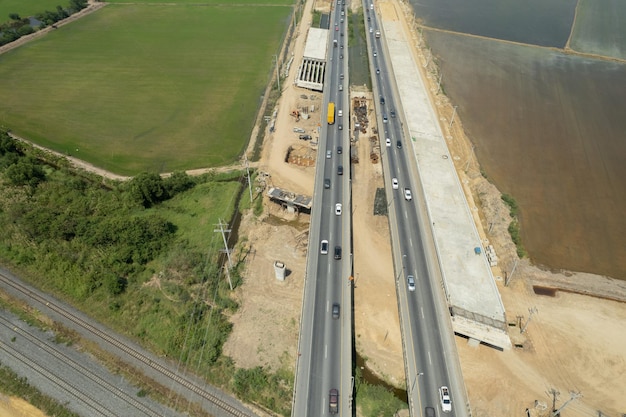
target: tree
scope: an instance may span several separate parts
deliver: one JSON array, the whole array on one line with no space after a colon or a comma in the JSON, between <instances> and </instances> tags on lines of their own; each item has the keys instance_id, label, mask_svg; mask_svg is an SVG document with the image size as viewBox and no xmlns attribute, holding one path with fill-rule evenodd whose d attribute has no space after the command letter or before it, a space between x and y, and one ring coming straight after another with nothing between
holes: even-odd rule
<instances>
[{"instance_id":1,"label":"tree","mask_svg":"<svg viewBox=\"0 0 626 417\"><path fill-rule=\"evenodd\" d=\"M163 182L170 196L171 197L181 192L183 192L194 187L195 183L191 177L187 173L180 171L176 171L168 178Z\"/></svg>"},{"instance_id":2,"label":"tree","mask_svg":"<svg viewBox=\"0 0 626 417\"><path fill-rule=\"evenodd\" d=\"M13 20L21 20L21 18L18 13L10 13L9 16L10 19Z\"/></svg>"},{"instance_id":3,"label":"tree","mask_svg":"<svg viewBox=\"0 0 626 417\"><path fill-rule=\"evenodd\" d=\"M14 185L22 186L23 185L28 185L34 187L45 179L45 172L39 163L34 158L28 157L19 159L16 163L9 166L5 172L7 179Z\"/></svg>"},{"instance_id":4,"label":"tree","mask_svg":"<svg viewBox=\"0 0 626 417\"><path fill-rule=\"evenodd\" d=\"M156 204L169 198L169 196L164 186L163 179L156 173L151 173L145 172L139 174L130 181L130 191L133 198L140 204L147 208L148 208Z\"/></svg>"}]
</instances>

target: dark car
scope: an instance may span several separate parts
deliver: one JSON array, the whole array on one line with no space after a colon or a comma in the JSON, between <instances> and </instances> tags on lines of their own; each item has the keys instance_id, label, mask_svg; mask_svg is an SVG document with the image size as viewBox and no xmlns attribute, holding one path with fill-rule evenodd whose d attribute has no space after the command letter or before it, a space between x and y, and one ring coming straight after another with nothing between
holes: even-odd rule
<instances>
[{"instance_id":1,"label":"dark car","mask_svg":"<svg viewBox=\"0 0 626 417\"><path fill-rule=\"evenodd\" d=\"M334 253L334 259L339 260L342 258L342 250L341 246L335 246Z\"/></svg>"},{"instance_id":2,"label":"dark car","mask_svg":"<svg viewBox=\"0 0 626 417\"><path fill-rule=\"evenodd\" d=\"M383 96L380 96L380 104L383 105L385 104L385 100Z\"/></svg>"},{"instance_id":3,"label":"dark car","mask_svg":"<svg viewBox=\"0 0 626 417\"><path fill-rule=\"evenodd\" d=\"M337 152L338 154L342 154L342 146L337 146Z\"/></svg>"},{"instance_id":4,"label":"dark car","mask_svg":"<svg viewBox=\"0 0 626 417\"><path fill-rule=\"evenodd\" d=\"M337 174L339 175L343 175L343 166L341 165L339 165L337 169Z\"/></svg>"},{"instance_id":5,"label":"dark car","mask_svg":"<svg viewBox=\"0 0 626 417\"><path fill-rule=\"evenodd\" d=\"M324 179L324 187L325 189L329 189L331 184L331 183L330 179Z\"/></svg>"},{"instance_id":6,"label":"dark car","mask_svg":"<svg viewBox=\"0 0 626 417\"><path fill-rule=\"evenodd\" d=\"M396 144L397 148L400 149L402 148L402 142L398 140Z\"/></svg>"},{"instance_id":7,"label":"dark car","mask_svg":"<svg viewBox=\"0 0 626 417\"><path fill-rule=\"evenodd\" d=\"M395 110L391 110L390 113L391 117L394 118L396 117L396 113Z\"/></svg>"},{"instance_id":8,"label":"dark car","mask_svg":"<svg viewBox=\"0 0 626 417\"><path fill-rule=\"evenodd\" d=\"M337 414L338 412L338 390L336 389L331 389L329 393L329 410L330 414Z\"/></svg>"},{"instance_id":9,"label":"dark car","mask_svg":"<svg viewBox=\"0 0 626 417\"><path fill-rule=\"evenodd\" d=\"M334 319L338 319L340 316L340 306L338 303L334 303L332 307L332 318Z\"/></svg>"}]
</instances>

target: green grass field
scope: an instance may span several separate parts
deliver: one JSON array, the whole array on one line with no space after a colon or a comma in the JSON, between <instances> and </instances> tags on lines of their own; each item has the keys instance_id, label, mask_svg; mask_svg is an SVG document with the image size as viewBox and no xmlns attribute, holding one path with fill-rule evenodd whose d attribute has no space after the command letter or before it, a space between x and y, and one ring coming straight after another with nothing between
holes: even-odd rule
<instances>
[{"instance_id":1,"label":"green grass field","mask_svg":"<svg viewBox=\"0 0 626 417\"><path fill-rule=\"evenodd\" d=\"M108 3L131 4L172 4L207 5L233 6L254 5L293 5L295 0L238 0L234 1L216 0L107 0Z\"/></svg>"},{"instance_id":2,"label":"green grass field","mask_svg":"<svg viewBox=\"0 0 626 417\"><path fill-rule=\"evenodd\" d=\"M273 54L277 53L292 7L238 7L175 5L110 5L97 12L0 57L0 124L9 127L15 133L52 149L78 157L106 169L123 174L133 174L145 170L161 172L227 164L235 159L247 143L264 88L268 80Z\"/></svg>"},{"instance_id":3,"label":"green grass field","mask_svg":"<svg viewBox=\"0 0 626 417\"><path fill-rule=\"evenodd\" d=\"M61 5L63 7L68 7L69 1L67 0L0 0L0 22L4 22L9 20L9 14L16 13L23 17L28 17L45 11L46 10L55 10L57 5Z\"/></svg>"}]
</instances>

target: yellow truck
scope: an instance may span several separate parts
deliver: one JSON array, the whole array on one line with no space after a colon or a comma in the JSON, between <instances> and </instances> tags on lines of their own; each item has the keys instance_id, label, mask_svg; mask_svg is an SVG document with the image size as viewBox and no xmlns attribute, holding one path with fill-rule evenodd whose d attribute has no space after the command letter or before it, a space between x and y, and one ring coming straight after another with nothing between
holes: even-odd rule
<instances>
[{"instance_id":1,"label":"yellow truck","mask_svg":"<svg viewBox=\"0 0 626 417\"><path fill-rule=\"evenodd\" d=\"M335 120L335 106L333 102L329 102L328 106L327 119L329 125L332 124L334 124Z\"/></svg>"}]
</instances>

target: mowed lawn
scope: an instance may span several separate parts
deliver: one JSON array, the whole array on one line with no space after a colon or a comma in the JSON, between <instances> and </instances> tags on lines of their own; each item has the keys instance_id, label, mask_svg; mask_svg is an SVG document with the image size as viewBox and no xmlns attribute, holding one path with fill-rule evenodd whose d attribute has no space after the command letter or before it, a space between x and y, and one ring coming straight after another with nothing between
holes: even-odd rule
<instances>
[{"instance_id":1,"label":"mowed lawn","mask_svg":"<svg viewBox=\"0 0 626 417\"><path fill-rule=\"evenodd\" d=\"M0 0L0 22L4 22L9 20L9 14L16 13L20 15L20 17L29 17L43 12L47 10L52 11L56 10L56 6L60 5L67 8L69 4L69 0Z\"/></svg>"},{"instance_id":2,"label":"mowed lawn","mask_svg":"<svg viewBox=\"0 0 626 417\"><path fill-rule=\"evenodd\" d=\"M268 80L273 56L277 51L292 9L288 7L241 7L174 5L110 5L99 11L0 57L0 124L10 128L14 133L61 152L73 155L116 173L133 174L145 170L163 172L232 163L247 143L264 88Z\"/></svg>"}]
</instances>

